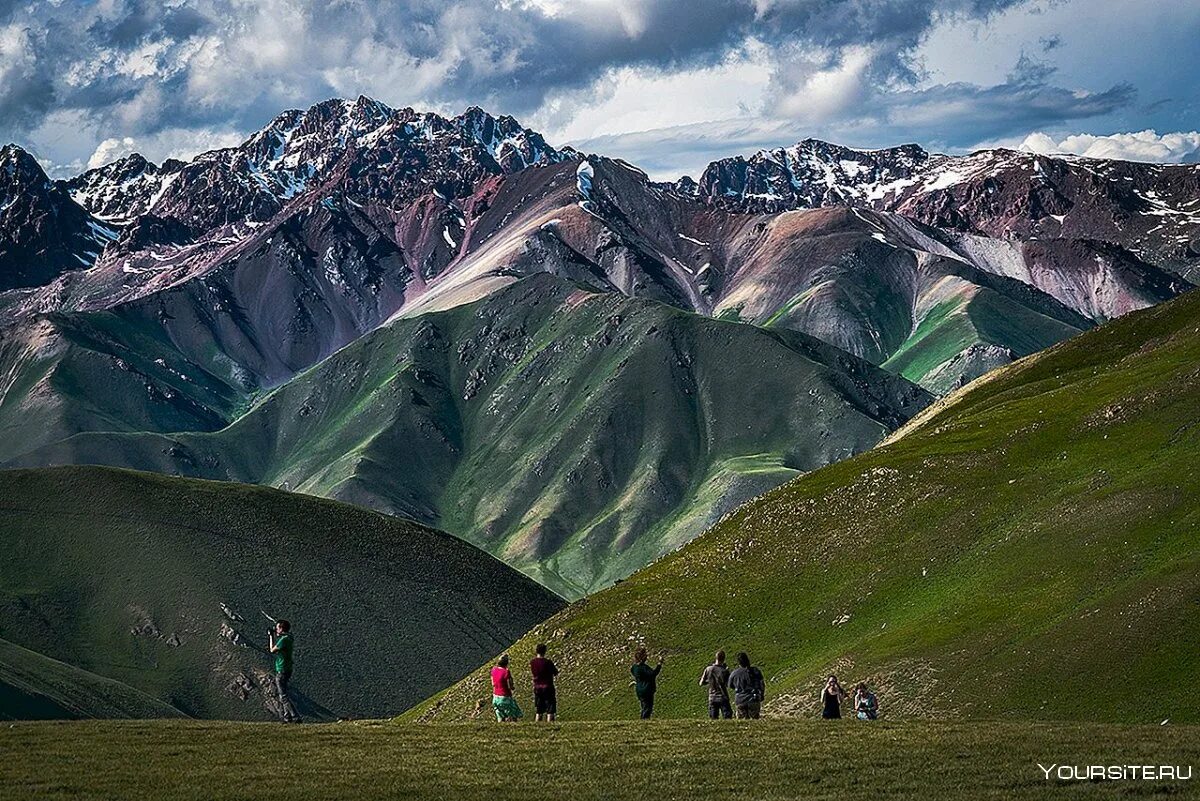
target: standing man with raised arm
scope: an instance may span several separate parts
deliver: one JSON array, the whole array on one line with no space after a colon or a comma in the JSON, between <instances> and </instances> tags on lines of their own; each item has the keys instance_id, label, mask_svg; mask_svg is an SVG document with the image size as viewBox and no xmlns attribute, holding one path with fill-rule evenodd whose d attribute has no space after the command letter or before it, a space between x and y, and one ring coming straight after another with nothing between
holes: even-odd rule
<instances>
[{"instance_id":1,"label":"standing man with raised arm","mask_svg":"<svg viewBox=\"0 0 1200 801\"><path fill-rule=\"evenodd\" d=\"M643 720L651 718L653 711L657 677L662 669L663 661L660 656L657 664L654 668L650 668L647 663L647 650L643 647L639 647L635 653L635 664L630 668L634 679L635 692L640 704L640 716Z\"/></svg>"},{"instance_id":2,"label":"standing man with raised arm","mask_svg":"<svg viewBox=\"0 0 1200 801\"><path fill-rule=\"evenodd\" d=\"M274 629L268 631L269 652L275 655L274 667L275 671L274 679L278 697L280 719L285 722L299 722L300 718L296 712L289 694L289 685L293 670L293 660L294 642L291 634L289 621L281 619L276 621Z\"/></svg>"}]
</instances>

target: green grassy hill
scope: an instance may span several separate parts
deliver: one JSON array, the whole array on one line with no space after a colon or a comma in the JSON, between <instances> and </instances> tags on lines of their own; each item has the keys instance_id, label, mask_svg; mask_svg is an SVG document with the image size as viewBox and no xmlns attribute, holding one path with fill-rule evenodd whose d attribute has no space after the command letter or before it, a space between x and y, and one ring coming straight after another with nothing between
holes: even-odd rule
<instances>
[{"instance_id":1,"label":"green grassy hill","mask_svg":"<svg viewBox=\"0 0 1200 801\"><path fill-rule=\"evenodd\" d=\"M846 683L864 679L878 687L884 711L894 718L955 717L1159 722L1200 720L1200 708L1191 702L1200 672L1200 460L1200 292L1130 315L999 371L924 413L888 445L801 477L743 506L694 542L611 589L575 604L534 630L510 650L521 663L537 641L548 641L563 670L559 711L572 718L632 717L637 708L627 684L631 650L639 643L666 657L657 706L663 716L698 716L705 708L697 677L715 649L746 650L765 668L769 693L766 714L814 717L823 676L836 671ZM468 718L483 690L478 672L413 713L414 718Z\"/></svg>"},{"instance_id":2,"label":"green grassy hill","mask_svg":"<svg viewBox=\"0 0 1200 801\"><path fill-rule=\"evenodd\" d=\"M266 396L228 428L212 434L82 434L21 459L22 464L96 463L277 486L338 499L424 522L463 537L566 596L576 597L612 583L692 538L740 503L797 475L869 448L929 403L932 397L914 385L801 333L716 321L653 302L585 290L549 275L537 275L477 303L392 323L363 338Z\"/></svg>"},{"instance_id":3,"label":"green grassy hill","mask_svg":"<svg viewBox=\"0 0 1200 801\"><path fill-rule=\"evenodd\" d=\"M0 443L0 463L83 431L160 431L211 430L222 428L249 404L250 393L230 379L223 379L185 358L158 330L109 312L49 315L0 327Z\"/></svg>"},{"instance_id":4,"label":"green grassy hill","mask_svg":"<svg viewBox=\"0 0 1200 801\"><path fill-rule=\"evenodd\" d=\"M294 686L309 718L395 714L441 688L562 606L562 601L527 578L456 538L412 523L330 501L258 487L173 478L102 468L77 467L0 472L0 639L0 711L0 716L46 716L57 706L64 716L165 715L254 719L270 716L269 659L264 650L267 614L292 620L297 642Z\"/></svg>"},{"instance_id":5,"label":"green grassy hill","mask_svg":"<svg viewBox=\"0 0 1200 801\"><path fill-rule=\"evenodd\" d=\"M0 719L23 720L97 717L102 718L154 718L183 716L180 711L159 700L120 683L49 658L4 640L0 640Z\"/></svg>"},{"instance_id":6,"label":"green grassy hill","mask_svg":"<svg viewBox=\"0 0 1200 801\"><path fill-rule=\"evenodd\" d=\"M1018 358L1038 352L1079 333L1092 325L1082 317L1073 317L1044 303L1039 306L1036 295L1018 282L986 274L951 262L947 265L934 261L941 269L930 268L923 276L920 283L933 285L925 288L924 300L928 307L909 336L881 366L906 377L939 394L945 394L963 385L966 377L974 378Z\"/></svg>"}]
</instances>

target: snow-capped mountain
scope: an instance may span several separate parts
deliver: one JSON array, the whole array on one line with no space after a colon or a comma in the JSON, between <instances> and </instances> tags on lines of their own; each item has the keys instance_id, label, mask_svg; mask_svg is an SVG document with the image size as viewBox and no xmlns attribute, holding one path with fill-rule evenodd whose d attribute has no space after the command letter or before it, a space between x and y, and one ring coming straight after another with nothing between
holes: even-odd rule
<instances>
[{"instance_id":1,"label":"snow-capped mountain","mask_svg":"<svg viewBox=\"0 0 1200 801\"><path fill-rule=\"evenodd\" d=\"M856 150L813 139L806 139L791 147L762 150L748 157L736 156L711 163L702 173L698 183L689 181L676 184L679 190L728 208L768 212L833 205L873 205L893 189L907 184L930 161L930 155L915 143L877 151Z\"/></svg>"},{"instance_id":2,"label":"snow-capped mountain","mask_svg":"<svg viewBox=\"0 0 1200 801\"><path fill-rule=\"evenodd\" d=\"M552 163L568 157L508 115L497 118L475 107L452 119L407 108L397 110L363 96L354 101L328 100L304 110L286 110L240 145L204 153L189 162L168 161L159 167L137 154L83 174L65 183L75 200L98 217L121 224L148 213L181 221L197 236L233 222L263 222L282 210L289 200L311 189L327 185L359 199L368 198L398 203L432 191L450 199L468 193L484 176L509 173L537 163Z\"/></svg>"},{"instance_id":3,"label":"snow-capped mountain","mask_svg":"<svg viewBox=\"0 0 1200 801\"><path fill-rule=\"evenodd\" d=\"M866 152L814 140L712 163L699 179L659 185L628 163L554 147L512 118L472 108L455 117L398 109L361 96L284 112L239 145L156 166L135 154L64 182L49 182L28 156L11 193L23 202L56 209L68 224L38 229L71 242L25 247L21 293L0 293L0 313L13 321L44 312L118 309L161 329L173 345L238 385L275 386L398 314L409 316L474 301L532 273L546 271L602 291L652 298L693 312L805 332L940 391L1093 324L1174 296L1190 287L1200 261L1200 165L1162 166L985 151L964 157L933 155L915 145ZM13 242L29 241L29 233L14 227ZM1024 319L1017 328L994 321Z\"/></svg>"},{"instance_id":4,"label":"snow-capped mountain","mask_svg":"<svg viewBox=\"0 0 1200 801\"><path fill-rule=\"evenodd\" d=\"M809 139L792 147L761 151L747 158L739 156L712 162L697 182L680 182L677 188L715 207L748 212L772 212L843 204L892 211L932 225L996 238L1047 239L1086 239L1117 245L1151 263L1191 279L1200 276L1200 164L1164 165L1070 157L1053 157L1001 149L980 151L968 156L931 155L915 144L873 151L851 149Z\"/></svg>"},{"instance_id":5,"label":"snow-capped mountain","mask_svg":"<svg viewBox=\"0 0 1200 801\"><path fill-rule=\"evenodd\" d=\"M101 167L89 170L63 183L74 200L98 218L117 225L127 223L149 212L170 180L186 165L180 160L167 160L161 165L154 165L137 152Z\"/></svg>"},{"instance_id":6,"label":"snow-capped mountain","mask_svg":"<svg viewBox=\"0 0 1200 801\"><path fill-rule=\"evenodd\" d=\"M117 236L113 230L94 219L74 202L62 186L49 180L36 159L18 146L10 144L0 148L0 291L46 284L64 271L90 267L107 244Z\"/></svg>"}]
</instances>

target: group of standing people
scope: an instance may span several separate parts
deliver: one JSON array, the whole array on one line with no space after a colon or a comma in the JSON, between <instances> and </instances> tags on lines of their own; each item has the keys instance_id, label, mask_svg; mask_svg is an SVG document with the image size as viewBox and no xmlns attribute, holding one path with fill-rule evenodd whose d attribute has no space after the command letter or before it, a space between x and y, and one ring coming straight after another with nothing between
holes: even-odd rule
<instances>
[{"instance_id":1,"label":"group of standing people","mask_svg":"<svg viewBox=\"0 0 1200 801\"><path fill-rule=\"evenodd\" d=\"M762 671L751 663L747 653L741 651L737 656L738 667L731 671L726 665L726 653L722 650L718 650L713 663L704 669L699 684L708 688L708 714L711 719L735 717L739 719L759 719L761 712L761 706L765 698L765 679ZM733 691L733 709L728 694L729 690Z\"/></svg>"},{"instance_id":2,"label":"group of standing people","mask_svg":"<svg viewBox=\"0 0 1200 801\"><path fill-rule=\"evenodd\" d=\"M713 663L704 668L698 684L707 689L708 714L711 719L759 719L766 692L764 673L752 664L747 652L739 652L736 657L737 667L730 669L726 664L725 650L717 650ZM278 620L268 634L268 651L274 658L274 682L280 717L287 722L300 722L289 692L293 668L293 639L288 620ZM547 656L547 644L537 644L530 666L536 721L554 722L557 715L556 679L560 670ZM514 696L514 686L509 656L505 653L491 670L493 712L498 722L516 722L524 714ZM654 667L649 666L646 648L638 647L630 670L642 720L653 716L658 677L663 667L663 658L659 658ZM841 719L841 706L848 696L835 675L829 675L821 693L822 718ZM853 708L856 718L875 721L879 714L879 701L864 681L854 688Z\"/></svg>"},{"instance_id":3,"label":"group of standing people","mask_svg":"<svg viewBox=\"0 0 1200 801\"><path fill-rule=\"evenodd\" d=\"M530 662L536 721L554 722L557 714L555 679L559 672L557 666L547 656L547 646L543 643L535 647L536 657ZM524 715L514 696L514 684L509 665L509 656L504 654L490 672L493 690L493 711L498 722L515 722Z\"/></svg>"},{"instance_id":4,"label":"group of standing people","mask_svg":"<svg viewBox=\"0 0 1200 801\"><path fill-rule=\"evenodd\" d=\"M700 686L707 688L708 714L711 719L759 719L766 692L765 678L761 670L752 664L747 653L741 652L736 656L737 666L731 670L726 664L726 653L719 649L712 664L705 668L699 680ZM554 662L547 658L547 645L537 644L535 658L530 662L536 721L555 721L557 713L555 678L559 672ZM498 722L515 722L524 715L515 698L509 655L504 654L491 670L493 712ZM653 667L649 666L646 648L639 647L635 653L635 661L630 670L635 694L639 702L641 719L650 719L653 714L658 677L663 667L663 658L659 658ZM848 696L835 675L830 675L821 693L822 718L836 719L841 717L841 706ZM855 688L853 706L857 719L875 720L879 713L878 700L866 684L860 682Z\"/></svg>"}]
</instances>

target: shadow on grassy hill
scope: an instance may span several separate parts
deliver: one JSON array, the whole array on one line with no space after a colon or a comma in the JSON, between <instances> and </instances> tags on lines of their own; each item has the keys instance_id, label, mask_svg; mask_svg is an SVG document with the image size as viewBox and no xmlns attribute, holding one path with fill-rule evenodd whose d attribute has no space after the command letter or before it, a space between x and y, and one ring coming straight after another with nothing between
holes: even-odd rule
<instances>
[{"instance_id":1,"label":"shadow on grassy hill","mask_svg":"<svg viewBox=\"0 0 1200 801\"><path fill-rule=\"evenodd\" d=\"M184 714L198 717L263 718L271 715L270 659L263 649L269 615L291 619L297 637L294 688L309 719L393 715L450 683L564 604L536 583L461 540L423 526L334 502L260 487L175 478L105 468L73 467L0 472L0 636L13 645L0 648L0 682L21 688L34 700L57 703L73 716Z\"/></svg>"}]
</instances>

